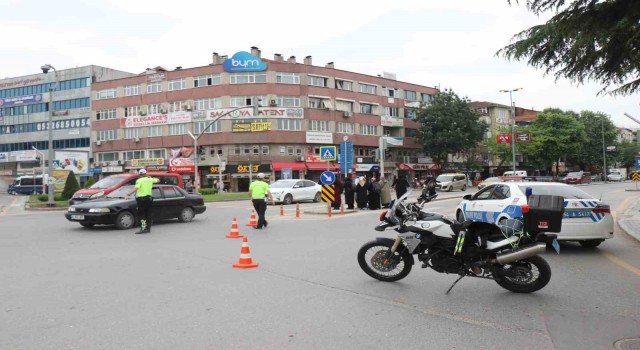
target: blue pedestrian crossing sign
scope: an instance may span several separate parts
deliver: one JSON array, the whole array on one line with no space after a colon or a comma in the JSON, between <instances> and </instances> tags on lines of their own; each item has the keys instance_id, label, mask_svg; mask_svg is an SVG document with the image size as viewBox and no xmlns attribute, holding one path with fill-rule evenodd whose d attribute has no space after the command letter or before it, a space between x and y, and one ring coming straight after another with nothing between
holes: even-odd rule
<instances>
[{"instance_id":1,"label":"blue pedestrian crossing sign","mask_svg":"<svg viewBox=\"0 0 640 350\"><path fill-rule=\"evenodd\" d=\"M321 175L321 180L322 184L327 185L332 185L335 181L335 175L333 172L329 171L324 171Z\"/></svg>"},{"instance_id":2,"label":"blue pedestrian crossing sign","mask_svg":"<svg viewBox=\"0 0 640 350\"><path fill-rule=\"evenodd\" d=\"M335 161L337 152L336 151L336 146L321 146L320 148L320 152L321 160L324 161Z\"/></svg>"}]
</instances>

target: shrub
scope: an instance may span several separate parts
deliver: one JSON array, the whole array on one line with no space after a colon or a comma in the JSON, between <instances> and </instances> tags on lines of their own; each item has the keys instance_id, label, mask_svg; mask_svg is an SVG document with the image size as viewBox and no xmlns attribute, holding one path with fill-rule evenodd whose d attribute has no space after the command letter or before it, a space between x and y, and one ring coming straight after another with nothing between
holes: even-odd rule
<instances>
[{"instance_id":1,"label":"shrub","mask_svg":"<svg viewBox=\"0 0 640 350\"><path fill-rule=\"evenodd\" d=\"M37 198L39 201L44 202L48 201L48 194L40 194L42 195L38 195Z\"/></svg>"},{"instance_id":2,"label":"shrub","mask_svg":"<svg viewBox=\"0 0 640 350\"><path fill-rule=\"evenodd\" d=\"M217 190L216 190L212 188L201 188L198 190L200 194L204 195L208 195L217 193Z\"/></svg>"},{"instance_id":3,"label":"shrub","mask_svg":"<svg viewBox=\"0 0 640 350\"><path fill-rule=\"evenodd\" d=\"M54 194L54 201L61 201L68 200L68 198L63 198L62 194Z\"/></svg>"},{"instance_id":4,"label":"shrub","mask_svg":"<svg viewBox=\"0 0 640 350\"><path fill-rule=\"evenodd\" d=\"M79 190L79 185L77 180L73 171L70 171L67 178L62 194L62 200L67 200L71 198L75 192Z\"/></svg>"},{"instance_id":5,"label":"shrub","mask_svg":"<svg viewBox=\"0 0 640 350\"><path fill-rule=\"evenodd\" d=\"M94 177L89 177L89 178L86 183L85 182L84 188L88 188L94 184L95 182L93 178Z\"/></svg>"}]
</instances>

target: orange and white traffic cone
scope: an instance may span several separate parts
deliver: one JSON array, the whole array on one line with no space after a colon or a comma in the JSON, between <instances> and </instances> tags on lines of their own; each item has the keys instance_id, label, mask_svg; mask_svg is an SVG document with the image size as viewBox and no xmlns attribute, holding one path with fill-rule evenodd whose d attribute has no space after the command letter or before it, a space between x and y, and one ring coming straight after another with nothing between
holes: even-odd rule
<instances>
[{"instance_id":1,"label":"orange and white traffic cone","mask_svg":"<svg viewBox=\"0 0 640 350\"><path fill-rule=\"evenodd\" d=\"M238 262L231 265L235 268L250 268L257 267L258 263L252 260L250 255L250 251L247 237L244 237L240 254L240 257Z\"/></svg>"},{"instance_id":2,"label":"orange and white traffic cone","mask_svg":"<svg viewBox=\"0 0 640 350\"><path fill-rule=\"evenodd\" d=\"M328 207L328 217L332 217L332 207L331 203L326 203L328 204L327 209Z\"/></svg>"},{"instance_id":3,"label":"orange and white traffic cone","mask_svg":"<svg viewBox=\"0 0 640 350\"><path fill-rule=\"evenodd\" d=\"M231 238L241 238L245 236L239 234L238 226L236 218L234 216L233 221L231 227L230 233L224 237Z\"/></svg>"},{"instance_id":4,"label":"orange and white traffic cone","mask_svg":"<svg viewBox=\"0 0 640 350\"><path fill-rule=\"evenodd\" d=\"M296 218L300 218L300 210L298 202L296 205Z\"/></svg>"},{"instance_id":5,"label":"orange and white traffic cone","mask_svg":"<svg viewBox=\"0 0 640 350\"><path fill-rule=\"evenodd\" d=\"M251 211L250 222L245 225L247 226L257 227L257 220L256 215L254 210Z\"/></svg>"},{"instance_id":6,"label":"orange and white traffic cone","mask_svg":"<svg viewBox=\"0 0 640 350\"><path fill-rule=\"evenodd\" d=\"M341 216L345 214L344 209L344 203L342 203L340 207L340 214Z\"/></svg>"},{"instance_id":7,"label":"orange and white traffic cone","mask_svg":"<svg viewBox=\"0 0 640 350\"><path fill-rule=\"evenodd\" d=\"M280 212L280 216L284 216L284 208L282 204L281 203Z\"/></svg>"}]
</instances>

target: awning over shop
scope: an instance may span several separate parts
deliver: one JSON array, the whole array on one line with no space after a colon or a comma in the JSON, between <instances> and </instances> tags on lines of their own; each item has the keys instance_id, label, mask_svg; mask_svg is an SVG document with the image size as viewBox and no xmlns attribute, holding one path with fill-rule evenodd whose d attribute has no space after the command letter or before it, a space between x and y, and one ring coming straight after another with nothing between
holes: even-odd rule
<instances>
[{"instance_id":1,"label":"awning over shop","mask_svg":"<svg viewBox=\"0 0 640 350\"><path fill-rule=\"evenodd\" d=\"M289 168L293 171L307 170L304 162L273 162L271 166L272 170L275 171L279 171L283 169Z\"/></svg>"},{"instance_id":2,"label":"awning over shop","mask_svg":"<svg viewBox=\"0 0 640 350\"><path fill-rule=\"evenodd\" d=\"M418 164L412 163L414 164L408 163L403 163L399 165L399 169L402 170L426 171L429 170L438 170L438 165L436 164Z\"/></svg>"},{"instance_id":3,"label":"awning over shop","mask_svg":"<svg viewBox=\"0 0 640 350\"><path fill-rule=\"evenodd\" d=\"M307 162L306 165L308 170L317 171L322 171L327 170L327 163L325 162ZM330 163L329 168L330 171L340 171L340 164L336 163Z\"/></svg>"}]
</instances>

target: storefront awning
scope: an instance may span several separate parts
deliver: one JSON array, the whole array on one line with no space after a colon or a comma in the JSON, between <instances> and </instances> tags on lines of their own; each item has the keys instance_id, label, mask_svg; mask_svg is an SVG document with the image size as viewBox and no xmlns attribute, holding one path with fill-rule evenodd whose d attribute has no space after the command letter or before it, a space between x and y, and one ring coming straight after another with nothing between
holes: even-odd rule
<instances>
[{"instance_id":1,"label":"storefront awning","mask_svg":"<svg viewBox=\"0 0 640 350\"><path fill-rule=\"evenodd\" d=\"M325 162L307 162L306 165L308 170L317 171L322 171L327 170L327 163ZM340 171L340 164L334 163L329 163L329 170L332 171Z\"/></svg>"},{"instance_id":2,"label":"storefront awning","mask_svg":"<svg viewBox=\"0 0 640 350\"><path fill-rule=\"evenodd\" d=\"M271 166L272 170L275 171L279 171L283 169L289 168L293 171L307 170L304 162L273 162Z\"/></svg>"}]
</instances>

